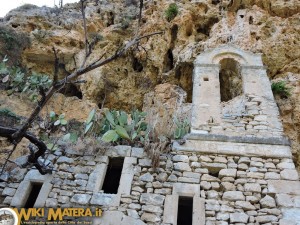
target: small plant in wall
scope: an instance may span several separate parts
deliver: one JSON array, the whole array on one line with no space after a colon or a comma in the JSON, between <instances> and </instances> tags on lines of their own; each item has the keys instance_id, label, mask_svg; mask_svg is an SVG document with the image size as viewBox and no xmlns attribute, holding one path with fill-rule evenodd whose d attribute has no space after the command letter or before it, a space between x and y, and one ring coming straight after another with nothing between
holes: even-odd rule
<instances>
[{"instance_id":1,"label":"small plant in wall","mask_svg":"<svg viewBox=\"0 0 300 225\"><path fill-rule=\"evenodd\" d=\"M120 142L124 141L131 145L137 142L144 142L146 133L148 125L145 121L146 113L138 110L134 110L131 114L127 114L126 112L122 111L117 111L113 110L111 111L106 111L105 114L104 120L102 123L102 134L103 132L102 140L105 142Z\"/></svg>"},{"instance_id":2,"label":"small plant in wall","mask_svg":"<svg viewBox=\"0 0 300 225\"><path fill-rule=\"evenodd\" d=\"M178 7L176 3L171 3L168 8L165 12L165 16L166 18L169 22L175 18L178 14L179 10L178 11Z\"/></svg>"},{"instance_id":3,"label":"small plant in wall","mask_svg":"<svg viewBox=\"0 0 300 225\"><path fill-rule=\"evenodd\" d=\"M291 88L287 86L285 81L276 81L278 82L273 82L271 86L272 90L275 96L276 94L279 95L281 97L286 98L290 96L291 94Z\"/></svg>"},{"instance_id":4,"label":"small plant in wall","mask_svg":"<svg viewBox=\"0 0 300 225\"><path fill-rule=\"evenodd\" d=\"M174 118L174 122L176 126L174 133L174 139L181 139L189 132L190 128L190 124L188 120L187 119L181 120L176 119L178 118Z\"/></svg>"}]
</instances>

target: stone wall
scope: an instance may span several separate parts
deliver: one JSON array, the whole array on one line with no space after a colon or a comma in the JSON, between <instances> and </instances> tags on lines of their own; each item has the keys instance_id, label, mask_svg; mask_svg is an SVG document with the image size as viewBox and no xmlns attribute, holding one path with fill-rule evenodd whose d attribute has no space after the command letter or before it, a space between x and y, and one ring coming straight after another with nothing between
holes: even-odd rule
<instances>
[{"instance_id":1,"label":"stone wall","mask_svg":"<svg viewBox=\"0 0 300 225\"><path fill-rule=\"evenodd\" d=\"M47 158L55 165L56 171L50 176L44 176L43 187L38 199L45 198L44 202L39 203L38 207L100 207L104 210L103 217L94 220L94 224L140 224L176 224L178 199L180 195L194 197L194 208L197 215L198 224L216 225L237 224L271 224L292 225L300 224L300 184L298 174L290 157L257 157L237 156L191 152L175 151L160 156L160 166L156 169L152 168L151 161L146 156L142 148L132 148L128 146L117 146L107 150L104 156L84 155L84 151L76 152L71 149L64 151L58 150ZM42 179L35 176L36 171L32 170L28 173L26 169L15 169L6 183L1 182L0 191L5 198L2 204L4 206L14 206L14 198L21 193L26 196L23 184L31 179ZM125 157L119 189L117 194L108 194L101 191L103 181L108 161L112 157ZM44 186L47 181L51 184L49 190ZM17 201L22 204L19 196ZM232 148L236 145L232 142Z\"/></svg>"}]
</instances>

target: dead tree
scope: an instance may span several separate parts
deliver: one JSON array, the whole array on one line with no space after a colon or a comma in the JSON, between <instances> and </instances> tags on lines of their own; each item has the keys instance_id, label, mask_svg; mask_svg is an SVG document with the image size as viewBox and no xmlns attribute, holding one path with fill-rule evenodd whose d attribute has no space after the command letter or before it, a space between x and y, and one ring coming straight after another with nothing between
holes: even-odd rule
<instances>
[{"instance_id":1,"label":"dead tree","mask_svg":"<svg viewBox=\"0 0 300 225\"><path fill-rule=\"evenodd\" d=\"M41 174L46 174L52 172L51 168L47 168L47 166L39 162L38 158L44 155L47 150L45 143L44 143L28 131L28 130L43 108L55 93L64 88L67 83L74 82L77 77L86 73L109 63L119 58L125 54L130 48L138 46L141 40L156 35L164 33L162 32L156 32L140 36L138 31L135 36L123 46L119 49L112 55L106 58L102 56L97 60L89 64L86 64L87 60L91 54L93 49L93 42L89 43L87 35L85 11L85 4L86 0L80 0L82 15L84 31L85 35L85 57L80 67L70 74L63 79L58 80L58 76L59 62L58 54L55 48L53 46L53 52L55 57L54 68L54 73L52 86L46 91L41 87L39 89L41 97L37 105L29 117L19 129L8 127L0 126L0 136L5 137L12 143L13 143L14 147L8 156L0 174L0 175L4 172L5 166L16 147L20 141L24 138L28 139L30 142L36 146L38 150L36 151L31 146L30 151L30 155L28 156L27 163L36 167ZM142 12L143 0L140 0L139 21L141 20ZM140 28L138 26L137 30Z\"/></svg>"}]
</instances>

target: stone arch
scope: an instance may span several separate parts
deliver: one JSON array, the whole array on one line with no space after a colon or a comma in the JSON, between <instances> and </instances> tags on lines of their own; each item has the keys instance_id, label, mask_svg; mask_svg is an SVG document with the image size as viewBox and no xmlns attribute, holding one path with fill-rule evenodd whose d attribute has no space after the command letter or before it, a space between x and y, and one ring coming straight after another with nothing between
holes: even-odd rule
<instances>
[{"instance_id":1,"label":"stone arch","mask_svg":"<svg viewBox=\"0 0 300 225\"><path fill-rule=\"evenodd\" d=\"M220 64L220 62L224 59L230 59L234 60L240 64L241 65L246 65L247 63L246 59L240 55L233 52L229 52L225 53L222 53L217 55L213 57L212 62L212 64Z\"/></svg>"}]
</instances>

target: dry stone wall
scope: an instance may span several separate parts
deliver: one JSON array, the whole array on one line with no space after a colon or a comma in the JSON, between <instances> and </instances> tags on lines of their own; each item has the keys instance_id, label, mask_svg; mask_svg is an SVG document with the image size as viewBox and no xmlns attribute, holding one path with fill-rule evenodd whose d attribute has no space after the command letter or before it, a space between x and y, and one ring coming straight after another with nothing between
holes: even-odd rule
<instances>
[{"instance_id":1,"label":"dry stone wall","mask_svg":"<svg viewBox=\"0 0 300 225\"><path fill-rule=\"evenodd\" d=\"M194 197L194 209L197 205L199 212L199 221L208 225L245 224L251 225L258 224L278 224L285 225L300 224L300 186L299 177L294 164L290 158L274 158L222 155L191 152L175 151L160 156L160 163L158 169L153 169L151 162L147 157L142 148L132 148L128 146L117 146L107 151L104 156L85 155L81 152L76 152L71 149L64 151L58 150L49 156L48 160L55 165L56 171L43 181L50 181L52 187L48 190L41 191L40 195L45 195L45 200L39 207L101 207L104 211L102 218L95 219L94 224L140 224L177 224L168 222L177 217L178 195ZM2 205L13 206L14 199L20 190L20 186L24 186L25 181L30 180L29 175L33 177L34 172L23 169L15 169L7 181L0 184L0 191L5 198ZM112 157L125 157L118 193L114 194L103 193L101 187L105 174L105 167ZM196 206L195 199L199 199ZM168 213L174 211L176 215Z\"/></svg>"}]
</instances>

